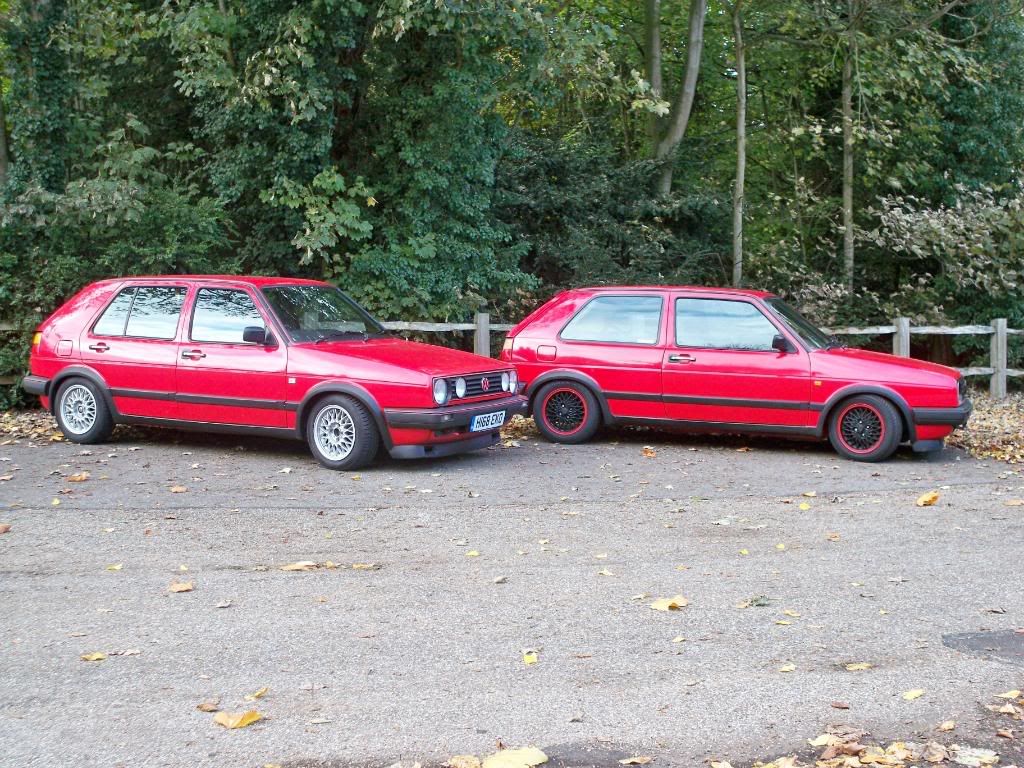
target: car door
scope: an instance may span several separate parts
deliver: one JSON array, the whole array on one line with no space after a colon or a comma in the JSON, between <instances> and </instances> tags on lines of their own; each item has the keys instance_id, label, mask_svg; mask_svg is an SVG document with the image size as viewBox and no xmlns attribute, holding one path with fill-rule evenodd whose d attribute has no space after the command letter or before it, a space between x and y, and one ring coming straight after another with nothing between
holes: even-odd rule
<instances>
[{"instance_id":1,"label":"car door","mask_svg":"<svg viewBox=\"0 0 1024 768\"><path fill-rule=\"evenodd\" d=\"M603 294L592 298L572 316L558 335L557 367L579 370L597 382L605 396L612 415L620 417L661 419L665 416L661 397L661 370L663 354L663 323L665 294L646 291L641 293Z\"/></svg>"},{"instance_id":2,"label":"car door","mask_svg":"<svg viewBox=\"0 0 1024 768\"><path fill-rule=\"evenodd\" d=\"M93 324L83 331L80 341L82 363L97 371L107 383L118 411L123 415L170 419L176 418L175 377L178 331L182 309L187 291L187 284L162 283L158 284L130 283L118 291Z\"/></svg>"},{"instance_id":3,"label":"car door","mask_svg":"<svg viewBox=\"0 0 1024 768\"><path fill-rule=\"evenodd\" d=\"M178 350L177 391L180 418L188 421L278 428L286 426L285 395L286 387L287 347L271 333L271 325L249 289L199 285L190 300L189 320L186 324ZM266 344L247 342L242 338L245 328L261 327L273 342Z\"/></svg>"},{"instance_id":4,"label":"car door","mask_svg":"<svg viewBox=\"0 0 1024 768\"><path fill-rule=\"evenodd\" d=\"M713 424L764 425L785 428L807 428L815 423L817 414L810 410L810 369L808 353L786 330L767 316L753 299L677 294L672 297L672 342L663 355L663 382L666 411L670 419ZM788 351L773 349L775 336L783 336Z\"/></svg>"}]
</instances>

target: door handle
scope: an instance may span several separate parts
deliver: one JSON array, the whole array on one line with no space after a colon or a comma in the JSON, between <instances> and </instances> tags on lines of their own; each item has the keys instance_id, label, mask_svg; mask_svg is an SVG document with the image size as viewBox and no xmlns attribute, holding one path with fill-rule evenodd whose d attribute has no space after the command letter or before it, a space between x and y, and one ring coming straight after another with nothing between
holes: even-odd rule
<instances>
[{"instance_id":1,"label":"door handle","mask_svg":"<svg viewBox=\"0 0 1024 768\"><path fill-rule=\"evenodd\" d=\"M109 349L109 345L103 342L96 343L98 344L89 345L88 349L98 352L104 352Z\"/></svg>"},{"instance_id":2,"label":"door handle","mask_svg":"<svg viewBox=\"0 0 1024 768\"><path fill-rule=\"evenodd\" d=\"M206 357L205 353L199 350L185 350L187 351L182 351L181 356L184 359L197 360Z\"/></svg>"},{"instance_id":3,"label":"door handle","mask_svg":"<svg viewBox=\"0 0 1024 768\"><path fill-rule=\"evenodd\" d=\"M686 354L673 354L668 357L668 362L684 363L688 363L695 362L696 358L690 355Z\"/></svg>"}]
</instances>

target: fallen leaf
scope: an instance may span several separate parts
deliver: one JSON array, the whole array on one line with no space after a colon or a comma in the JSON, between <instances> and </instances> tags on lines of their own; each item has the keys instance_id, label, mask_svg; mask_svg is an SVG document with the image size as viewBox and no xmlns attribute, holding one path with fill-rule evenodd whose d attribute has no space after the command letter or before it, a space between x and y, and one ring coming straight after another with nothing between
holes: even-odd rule
<instances>
[{"instance_id":1,"label":"fallen leaf","mask_svg":"<svg viewBox=\"0 0 1024 768\"><path fill-rule=\"evenodd\" d=\"M55 498L51 501L51 506L59 506L61 502L60 501L59 499Z\"/></svg>"},{"instance_id":2,"label":"fallen leaf","mask_svg":"<svg viewBox=\"0 0 1024 768\"><path fill-rule=\"evenodd\" d=\"M790 609L786 609L782 611L784 615L795 618L802 616L800 613L794 610Z\"/></svg>"},{"instance_id":3,"label":"fallen leaf","mask_svg":"<svg viewBox=\"0 0 1024 768\"><path fill-rule=\"evenodd\" d=\"M786 549L786 545L783 543L778 543L780 544L776 544L776 549L780 551L784 551Z\"/></svg>"},{"instance_id":4,"label":"fallen leaf","mask_svg":"<svg viewBox=\"0 0 1024 768\"><path fill-rule=\"evenodd\" d=\"M211 713L219 711L219 700L208 701L202 702L196 706L197 710L202 712Z\"/></svg>"},{"instance_id":5,"label":"fallen leaf","mask_svg":"<svg viewBox=\"0 0 1024 768\"><path fill-rule=\"evenodd\" d=\"M996 731L996 736L1001 738L1008 739L1014 739L1014 735L1011 729L1000 729Z\"/></svg>"},{"instance_id":6,"label":"fallen leaf","mask_svg":"<svg viewBox=\"0 0 1024 768\"><path fill-rule=\"evenodd\" d=\"M537 652L533 651L524 651L522 658L525 665L529 666L537 664L538 660L538 656Z\"/></svg>"},{"instance_id":7,"label":"fallen leaf","mask_svg":"<svg viewBox=\"0 0 1024 768\"><path fill-rule=\"evenodd\" d=\"M448 768L481 768L481 761L474 755L457 755L450 758L444 765Z\"/></svg>"},{"instance_id":8,"label":"fallen leaf","mask_svg":"<svg viewBox=\"0 0 1024 768\"><path fill-rule=\"evenodd\" d=\"M13 527L9 524L0 524L0 534L4 534L10 532Z\"/></svg>"},{"instance_id":9,"label":"fallen leaf","mask_svg":"<svg viewBox=\"0 0 1024 768\"><path fill-rule=\"evenodd\" d=\"M740 549L738 553L744 556L749 555L749 551L746 549Z\"/></svg>"},{"instance_id":10,"label":"fallen leaf","mask_svg":"<svg viewBox=\"0 0 1024 768\"><path fill-rule=\"evenodd\" d=\"M987 749L963 747L952 747L953 753L952 758L955 763L973 768L978 768L995 765L999 762L999 755L992 750Z\"/></svg>"},{"instance_id":11,"label":"fallen leaf","mask_svg":"<svg viewBox=\"0 0 1024 768\"><path fill-rule=\"evenodd\" d=\"M829 705L833 708L841 710L847 710L851 707L848 703L840 701L832 701Z\"/></svg>"},{"instance_id":12,"label":"fallen leaf","mask_svg":"<svg viewBox=\"0 0 1024 768\"><path fill-rule=\"evenodd\" d=\"M921 758L930 763L938 763L943 762L949 759L949 752L946 747L935 742L929 742L921 754Z\"/></svg>"},{"instance_id":13,"label":"fallen leaf","mask_svg":"<svg viewBox=\"0 0 1024 768\"><path fill-rule=\"evenodd\" d=\"M636 756L619 760L618 763L622 765L645 765L651 763L654 759L649 756Z\"/></svg>"},{"instance_id":14,"label":"fallen leaf","mask_svg":"<svg viewBox=\"0 0 1024 768\"><path fill-rule=\"evenodd\" d=\"M728 761L715 761L711 760L710 763L710 768L734 768Z\"/></svg>"},{"instance_id":15,"label":"fallen leaf","mask_svg":"<svg viewBox=\"0 0 1024 768\"><path fill-rule=\"evenodd\" d=\"M833 532L829 532L826 536L827 540L834 542L839 541L841 537L839 533Z\"/></svg>"},{"instance_id":16,"label":"fallen leaf","mask_svg":"<svg viewBox=\"0 0 1024 768\"><path fill-rule=\"evenodd\" d=\"M809 492L804 492L802 495L806 497L813 498L817 496L817 495L816 491L807 491Z\"/></svg>"},{"instance_id":17,"label":"fallen leaf","mask_svg":"<svg viewBox=\"0 0 1024 768\"><path fill-rule=\"evenodd\" d=\"M114 572L122 570L124 564L118 563L117 564L113 564L106 566L106 570Z\"/></svg>"},{"instance_id":18,"label":"fallen leaf","mask_svg":"<svg viewBox=\"0 0 1024 768\"><path fill-rule=\"evenodd\" d=\"M779 673L790 673L796 671L796 665L792 664L788 664L778 669Z\"/></svg>"},{"instance_id":19,"label":"fallen leaf","mask_svg":"<svg viewBox=\"0 0 1024 768\"><path fill-rule=\"evenodd\" d=\"M776 620L775 623L777 625L784 626L788 626L792 625L793 622L786 620Z\"/></svg>"},{"instance_id":20,"label":"fallen leaf","mask_svg":"<svg viewBox=\"0 0 1024 768\"><path fill-rule=\"evenodd\" d=\"M808 740L809 745L815 747L824 747L837 746L843 743L842 739L830 733L824 733L813 739Z\"/></svg>"},{"instance_id":21,"label":"fallen leaf","mask_svg":"<svg viewBox=\"0 0 1024 768\"><path fill-rule=\"evenodd\" d=\"M214 718L215 723L222 726L227 729L237 729L246 727L263 719L261 714L254 710L250 710L243 713L237 713L217 712Z\"/></svg>"},{"instance_id":22,"label":"fallen leaf","mask_svg":"<svg viewBox=\"0 0 1024 768\"><path fill-rule=\"evenodd\" d=\"M503 584L507 583L507 577L505 576L494 577L493 582L495 584Z\"/></svg>"},{"instance_id":23,"label":"fallen leaf","mask_svg":"<svg viewBox=\"0 0 1024 768\"><path fill-rule=\"evenodd\" d=\"M801 502L798 506L799 510L806 511L811 509L811 505L809 503L805 502Z\"/></svg>"},{"instance_id":24,"label":"fallen leaf","mask_svg":"<svg viewBox=\"0 0 1024 768\"><path fill-rule=\"evenodd\" d=\"M643 446L642 453L643 457L648 458L653 458L657 456L657 452L653 447L649 446Z\"/></svg>"},{"instance_id":25,"label":"fallen leaf","mask_svg":"<svg viewBox=\"0 0 1024 768\"><path fill-rule=\"evenodd\" d=\"M668 611L677 610L688 605L689 601L681 595L676 595L675 597L669 598L664 598L657 600L650 605L650 609L661 611Z\"/></svg>"},{"instance_id":26,"label":"fallen leaf","mask_svg":"<svg viewBox=\"0 0 1024 768\"><path fill-rule=\"evenodd\" d=\"M269 689L269 688L265 686L252 693L244 696L244 701L254 701L259 699L265 696Z\"/></svg>"},{"instance_id":27,"label":"fallen leaf","mask_svg":"<svg viewBox=\"0 0 1024 768\"><path fill-rule=\"evenodd\" d=\"M954 730L956 726L955 721L951 720L947 720L939 724L935 729L942 732L949 732Z\"/></svg>"},{"instance_id":28,"label":"fallen leaf","mask_svg":"<svg viewBox=\"0 0 1024 768\"><path fill-rule=\"evenodd\" d=\"M611 577L616 575L608 569L602 569L602 570L598 572L598 575Z\"/></svg>"},{"instance_id":29,"label":"fallen leaf","mask_svg":"<svg viewBox=\"0 0 1024 768\"><path fill-rule=\"evenodd\" d=\"M1012 499L1004 502L1004 505L1010 507L1020 506L1024 506L1024 499Z\"/></svg>"},{"instance_id":30,"label":"fallen leaf","mask_svg":"<svg viewBox=\"0 0 1024 768\"><path fill-rule=\"evenodd\" d=\"M188 491L187 487L179 485L174 485L169 488L171 493L184 493Z\"/></svg>"},{"instance_id":31,"label":"fallen leaf","mask_svg":"<svg viewBox=\"0 0 1024 768\"><path fill-rule=\"evenodd\" d=\"M929 491L919 497L916 501L916 505L919 507L932 506L939 500L940 496L937 491Z\"/></svg>"},{"instance_id":32,"label":"fallen leaf","mask_svg":"<svg viewBox=\"0 0 1024 768\"><path fill-rule=\"evenodd\" d=\"M169 587L169 591L173 593L181 593L194 591L194 583L190 581L186 582L173 581Z\"/></svg>"},{"instance_id":33,"label":"fallen leaf","mask_svg":"<svg viewBox=\"0 0 1024 768\"><path fill-rule=\"evenodd\" d=\"M67 481L77 483L87 481L90 477L90 473L86 471L80 471L82 472L75 473L67 477Z\"/></svg>"},{"instance_id":34,"label":"fallen leaf","mask_svg":"<svg viewBox=\"0 0 1024 768\"><path fill-rule=\"evenodd\" d=\"M1021 697L1021 691L1014 689L997 695L994 697L1005 699L1015 699Z\"/></svg>"},{"instance_id":35,"label":"fallen leaf","mask_svg":"<svg viewBox=\"0 0 1024 768\"><path fill-rule=\"evenodd\" d=\"M107 654L99 651L80 655L81 660L89 662L99 662L103 661L107 659Z\"/></svg>"},{"instance_id":36,"label":"fallen leaf","mask_svg":"<svg viewBox=\"0 0 1024 768\"><path fill-rule=\"evenodd\" d=\"M912 689L904 692L902 695L902 699L909 701L915 700L921 697L925 693L925 689Z\"/></svg>"},{"instance_id":37,"label":"fallen leaf","mask_svg":"<svg viewBox=\"0 0 1024 768\"><path fill-rule=\"evenodd\" d=\"M680 643L685 642L686 638L682 636L678 636L674 638L673 637L672 643Z\"/></svg>"},{"instance_id":38,"label":"fallen leaf","mask_svg":"<svg viewBox=\"0 0 1024 768\"><path fill-rule=\"evenodd\" d=\"M532 768L547 762L548 758L542 751L534 747L524 747L526 748L502 750L485 758L482 764L482 768Z\"/></svg>"},{"instance_id":39,"label":"fallen leaf","mask_svg":"<svg viewBox=\"0 0 1024 768\"><path fill-rule=\"evenodd\" d=\"M479 551L475 550L471 550L466 553L466 557L475 558L475 557L479 557L480 555Z\"/></svg>"},{"instance_id":40,"label":"fallen leaf","mask_svg":"<svg viewBox=\"0 0 1024 768\"><path fill-rule=\"evenodd\" d=\"M864 671L872 668L874 666L870 663L864 662L860 662L856 663L849 663L844 665L844 668L848 671L854 672L855 671Z\"/></svg>"},{"instance_id":41,"label":"fallen leaf","mask_svg":"<svg viewBox=\"0 0 1024 768\"><path fill-rule=\"evenodd\" d=\"M373 571L381 569L381 565L376 563L353 563L352 568L354 570L362 570Z\"/></svg>"},{"instance_id":42,"label":"fallen leaf","mask_svg":"<svg viewBox=\"0 0 1024 768\"><path fill-rule=\"evenodd\" d=\"M299 562L290 563L280 567L280 570L285 571L309 571L318 568L318 564L313 561L297 561Z\"/></svg>"}]
</instances>

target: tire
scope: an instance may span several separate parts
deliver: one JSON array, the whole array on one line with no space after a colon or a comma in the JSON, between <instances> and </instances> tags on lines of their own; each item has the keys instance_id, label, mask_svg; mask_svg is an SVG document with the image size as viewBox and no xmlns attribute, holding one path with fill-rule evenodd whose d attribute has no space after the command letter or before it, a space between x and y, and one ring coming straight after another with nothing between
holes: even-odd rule
<instances>
[{"instance_id":1,"label":"tire","mask_svg":"<svg viewBox=\"0 0 1024 768\"><path fill-rule=\"evenodd\" d=\"M113 419L102 392L99 387L87 379L75 377L62 381L53 400L53 410L58 426L66 438L72 442L82 444L92 444L105 442L110 436L114 426Z\"/></svg>"},{"instance_id":2,"label":"tire","mask_svg":"<svg viewBox=\"0 0 1024 768\"><path fill-rule=\"evenodd\" d=\"M316 402L308 415L306 423L306 438L312 454L325 467L336 470L353 470L366 466L376 457L380 444L380 435L372 417L366 408L353 398L342 395L330 395Z\"/></svg>"},{"instance_id":3,"label":"tire","mask_svg":"<svg viewBox=\"0 0 1024 768\"><path fill-rule=\"evenodd\" d=\"M866 462L877 462L886 460L895 452L902 439L902 421L896 407L887 399L874 395L853 396L837 405L830 416L829 425L829 439L836 452L847 459Z\"/></svg>"},{"instance_id":4,"label":"tire","mask_svg":"<svg viewBox=\"0 0 1024 768\"><path fill-rule=\"evenodd\" d=\"M593 437L601 426L601 412L597 399L587 387L570 381L555 381L542 386L533 400L533 416L539 431L549 441L566 444L577 444L585 442Z\"/></svg>"}]
</instances>

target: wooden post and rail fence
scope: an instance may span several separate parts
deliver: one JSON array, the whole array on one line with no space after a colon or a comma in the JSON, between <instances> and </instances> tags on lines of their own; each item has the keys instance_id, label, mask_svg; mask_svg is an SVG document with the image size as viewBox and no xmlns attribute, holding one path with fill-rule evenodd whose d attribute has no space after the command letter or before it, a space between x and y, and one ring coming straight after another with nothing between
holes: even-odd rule
<instances>
[{"instance_id":1,"label":"wooden post and rail fence","mask_svg":"<svg viewBox=\"0 0 1024 768\"><path fill-rule=\"evenodd\" d=\"M1008 368L1008 339L1010 335L1024 336L1024 329L1010 329L1005 318L991 320L991 325L937 326L912 326L908 318L895 318L891 325L857 327L825 328L825 332L839 336L856 335L868 336L893 335L893 354L910 358L910 335L986 335L990 337L990 365L983 367L959 368L964 376L990 376L990 393L993 398L1002 399L1007 396L1007 382L1009 377L1024 377L1024 370ZM490 336L492 332L505 332L513 328L512 324L491 324L489 313L476 313L473 323L383 322L387 330L427 333L474 332L474 352L484 356L491 356ZM14 325L0 323L0 332L18 333L26 330ZM16 377L0 377L0 385L15 384Z\"/></svg>"}]
</instances>

